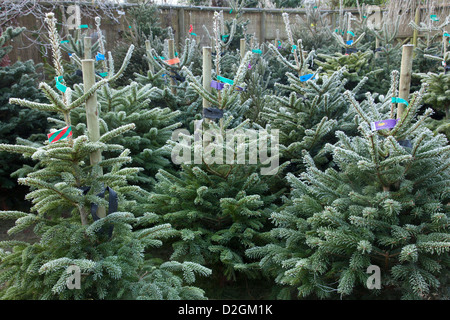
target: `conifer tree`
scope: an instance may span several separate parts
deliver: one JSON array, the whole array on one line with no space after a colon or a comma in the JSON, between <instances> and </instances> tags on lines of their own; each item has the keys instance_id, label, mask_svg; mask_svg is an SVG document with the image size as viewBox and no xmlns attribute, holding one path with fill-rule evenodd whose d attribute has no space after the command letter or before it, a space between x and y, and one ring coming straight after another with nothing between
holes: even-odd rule
<instances>
[{"instance_id":1,"label":"conifer tree","mask_svg":"<svg viewBox=\"0 0 450 320\"><path fill-rule=\"evenodd\" d=\"M184 69L191 87L204 99L208 102L217 114L224 114L217 122L209 113L204 113L202 122L198 122L193 135L181 132L178 137L179 142L173 144L173 151L180 166L179 171L175 174L170 174L164 170L160 170L156 177L158 181L152 194L148 210L161 216L161 222L169 223L180 232L180 236L172 241L173 252L170 258L182 262L186 260L196 262L212 269L212 280L202 286L207 292L208 297L221 297L217 295L227 288L226 284L233 283L234 290L241 287L248 279L254 278L257 282L261 275L253 270L255 266L244 256L245 249L266 242L262 234L267 225L268 214L275 208L278 197L283 191L275 188L285 164L277 165L272 174L260 173L267 163L251 163L250 158L240 159L239 152L249 155L250 146L259 145L264 138L258 135L250 142L246 141L245 129L256 129L250 125L250 121L241 119L247 109L242 107L243 102L239 96L242 92L236 90L236 86L243 86L245 74L248 70L248 64L253 53L248 52L241 62L233 79L228 79L223 88L211 91L205 90L198 77L185 67ZM220 56L215 55L213 78L221 79ZM276 158L277 143L271 140L271 154L267 160ZM233 132L235 140L230 144L225 139L227 128ZM268 136L275 135L268 129ZM194 137L203 137L200 142ZM187 156L194 154L194 159ZM238 293L240 298L245 295ZM232 156L227 155L230 150ZM215 33L219 34L216 28Z\"/></svg>"},{"instance_id":2,"label":"conifer tree","mask_svg":"<svg viewBox=\"0 0 450 320\"><path fill-rule=\"evenodd\" d=\"M132 45L118 73L112 72L107 77L96 83L80 97L73 100L71 88L64 85L64 70L61 63L61 55L54 13L49 13L46 19L48 25L57 77L57 91L44 82L39 85L51 103L39 103L13 97L9 102L41 111L56 112L64 121L66 134L54 132L49 135L49 142L39 146L24 143L20 145L0 144L0 150L21 154L38 162L37 169L18 181L31 189L25 198L32 202L31 212L0 211L1 219L16 219L16 225L7 232L12 235L32 225L40 240L34 243L10 240L0 242L0 297L4 299L204 299L204 290L190 286L196 279L197 275L209 276L210 270L198 264L190 262L158 261L147 249L161 246L164 239L174 236L175 232L169 224L157 224L155 215L148 212L138 218L133 214L142 203L136 200L146 191L129 183L141 168L124 166L131 161L129 150L118 144L110 143L113 139L135 128L135 124L131 123L107 131L94 141L89 132L74 136L71 130L71 112L81 106L102 86L118 78L126 67L133 50ZM80 271L80 287L75 289L68 285L73 267ZM97 163L92 159L93 153L108 154ZM101 208L108 209L108 214L101 214Z\"/></svg>"},{"instance_id":3,"label":"conifer tree","mask_svg":"<svg viewBox=\"0 0 450 320\"><path fill-rule=\"evenodd\" d=\"M332 140L336 130L345 131L349 133L355 130L352 120L347 114L348 105L343 96L348 81L345 77L346 71L345 67L329 76L326 74L318 76L321 72L320 68L310 75L310 79L300 78L291 73L287 73L289 85L274 84L278 90L287 93L281 96L278 92L270 97L270 102L262 109L261 118L272 127L280 130L280 151L284 159L288 159L291 163L290 170L296 172L303 170L303 150L309 151L318 166L326 166L330 161L323 151L324 145ZM356 95L365 83L365 78L351 91Z\"/></svg>"},{"instance_id":4,"label":"conifer tree","mask_svg":"<svg viewBox=\"0 0 450 320\"><path fill-rule=\"evenodd\" d=\"M373 94L367 93L364 102L358 103L351 92L346 91L345 96L356 112L359 134L353 137L337 131L338 143L325 145L337 167L320 171L309 154L305 154L306 172L299 175L288 174L287 178L292 188L290 196L282 208L270 216L275 226L271 232L275 240L269 245L247 250L247 254L254 258L259 257L261 268L273 276L275 282L286 287L279 295L285 298L291 296L329 298L376 298L430 299L436 294L443 298L447 295L450 245L448 228L450 189L450 148L444 135L435 135L423 124L433 111L428 108L422 116L418 114L426 86L411 96L408 108L401 119L395 120L396 125L387 126L389 119L395 119L395 105L392 101L398 94L398 72L394 70L391 88L382 101L376 104ZM370 266L380 267L381 289L373 288L368 270Z\"/></svg>"},{"instance_id":5,"label":"conifer tree","mask_svg":"<svg viewBox=\"0 0 450 320\"><path fill-rule=\"evenodd\" d=\"M11 65L5 65L0 68L0 143L14 144L17 139L32 139L30 140L42 139L44 133L48 126L45 120L47 114L42 112L37 112L33 110L26 111L8 102L11 97L19 96L37 102L43 102L46 100L44 95L38 90L38 76L37 69L41 68L42 64L34 64L33 60L29 60L24 62L18 61ZM11 206L16 197L6 196L11 188L17 188L16 179L10 176L23 165L31 165L32 162L24 159L18 155L5 152L0 152L0 187L2 191L1 201L2 209L5 209ZM23 32L24 28L17 28L7 27L0 36L0 61L2 61L12 49L9 41Z\"/></svg>"}]
</instances>

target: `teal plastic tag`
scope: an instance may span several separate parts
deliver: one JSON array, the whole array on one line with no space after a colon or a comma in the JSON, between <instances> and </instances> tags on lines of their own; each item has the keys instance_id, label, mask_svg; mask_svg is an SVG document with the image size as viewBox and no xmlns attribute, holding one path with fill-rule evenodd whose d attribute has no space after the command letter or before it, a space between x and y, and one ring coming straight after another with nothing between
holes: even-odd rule
<instances>
[{"instance_id":1,"label":"teal plastic tag","mask_svg":"<svg viewBox=\"0 0 450 320\"><path fill-rule=\"evenodd\" d=\"M60 77L55 77L56 84L56 88L62 92L65 93L67 89L67 87L60 82L65 81L63 80L63 76L58 76Z\"/></svg>"},{"instance_id":2,"label":"teal plastic tag","mask_svg":"<svg viewBox=\"0 0 450 320\"><path fill-rule=\"evenodd\" d=\"M217 78L218 80L228 84L233 85L234 83L234 81L230 79L222 77L223 76L217 76Z\"/></svg>"},{"instance_id":3,"label":"teal plastic tag","mask_svg":"<svg viewBox=\"0 0 450 320\"><path fill-rule=\"evenodd\" d=\"M392 103L402 103L406 105L407 106L409 106L409 103L405 100L401 98L396 97L392 97Z\"/></svg>"}]
</instances>

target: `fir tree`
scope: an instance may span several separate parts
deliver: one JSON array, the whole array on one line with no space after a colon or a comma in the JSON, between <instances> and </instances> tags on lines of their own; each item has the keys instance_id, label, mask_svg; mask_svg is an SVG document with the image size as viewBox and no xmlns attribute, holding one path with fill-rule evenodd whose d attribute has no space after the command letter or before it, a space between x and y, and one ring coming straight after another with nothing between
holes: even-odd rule
<instances>
[{"instance_id":1,"label":"fir tree","mask_svg":"<svg viewBox=\"0 0 450 320\"><path fill-rule=\"evenodd\" d=\"M113 139L136 127L131 123L106 132L96 141L92 141L89 133L76 136L68 135L64 139L39 146L28 144L16 145L0 144L0 150L21 154L38 162L37 169L18 181L32 190L25 197L33 203L30 213L15 211L0 211L1 219L16 219L16 225L7 232L13 234L32 226L40 241L33 243L18 241L2 241L0 255L0 294L3 299L200 299L205 297L203 290L187 285L196 281L196 275L210 275L210 270L196 263L160 262L145 250L163 245L161 241L176 234L169 224L157 224L155 214L147 213L137 219L133 213L142 204L135 200L145 195L145 191L129 182L141 168L125 167L131 160L129 150L120 145L111 143ZM10 102L34 109L58 113L63 118L67 128L71 129L71 112L80 106L102 86L118 78L126 67L133 49L132 45L118 73L111 72L107 78L96 83L79 98L73 100L71 87L62 88L59 82L58 92L45 83L41 83L40 87L51 103L40 103L14 98ZM58 78L64 75L54 14L50 12L46 19L49 29L55 67ZM81 286L78 290L69 289L67 282L70 275L67 269L73 265L81 271ZM94 152L102 152L115 155L101 158L99 163L89 163L89 159ZM102 217L100 208L108 208L108 214Z\"/></svg>"},{"instance_id":2,"label":"fir tree","mask_svg":"<svg viewBox=\"0 0 450 320\"><path fill-rule=\"evenodd\" d=\"M31 59L24 62L18 61L13 64L0 67L0 143L4 143L11 144L16 142L16 139L24 139L28 138L34 140L43 138L43 134L48 126L45 120L46 113L38 112L31 110L26 111L14 105L9 103L9 98L19 96L37 102L43 102L46 100L44 95L38 89L38 79L37 69L42 68L41 64L36 65ZM0 187L6 195L6 189L17 188L16 179L11 177L11 174L26 164L31 166L32 162L24 159L18 155L5 152L0 152ZM12 46L7 43L22 32L25 28L15 28L9 27L0 35L0 61L12 50ZM1 198L3 210L12 205L11 202L15 197L2 197Z\"/></svg>"},{"instance_id":3,"label":"fir tree","mask_svg":"<svg viewBox=\"0 0 450 320\"><path fill-rule=\"evenodd\" d=\"M309 80L301 79L291 73L287 73L289 85L275 84L278 92L270 97L271 103L265 106L260 117L273 128L280 129L280 151L283 158L291 162L290 171L297 172L303 169L303 150L309 151L318 166L326 166L330 161L323 151L324 145L332 140L336 130L354 131L354 126L351 121L351 117L347 115L347 104L343 96L348 81L345 77L346 71L345 67L329 76L325 74L318 76L321 71L320 67L315 73L311 75ZM357 94L367 79L363 79L353 90L353 94ZM287 93L283 95L279 94L279 91Z\"/></svg>"},{"instance_id":4,"label":"fir tree","mask_svg":"<svg viewBox=\"0 0 450 320\"><path fill-rule=\"evenodd\" d=\"M323 171L317 168L310 155L304 155L308 170L298 176L287 174L292 188L291 195L279 212L272 213L271 218L275 226L271 233L274 238L279 240L263 247L248 249L249 257L260 257L260 267L273 276L277 284L286 285L279 297L289 297L291 293L300 297L336 298L340 297L359 298L375 298L431 299L435 294L442 299L447 294L450 244L448 227L450 162L448 140L442 135L435 135L423 125L432 112L431 108L419 117L418 112L425 88L411 96L408 109L392 130L371 130L374 121L395 119L395 110L390 98L397 96L398 72L394 71L391 89L381 103L374 103L374 97L369 93L361 104L357 102L351 92L347 91L344 96L357 112L359 135L351 137L341 132L335 133L339 140L336 144L326 146L337 166ZM373 264L381 269L381 289L369 290L367 286L368 276L367 270Z\"/></svg>"},{"instance_id":5,"label":"fir tree","mask_svg":"<svg viewBox=\"0 0 450 320\"><path fill-rule=\"evenodd\" d=\"M218 291L226 290L225 284L231 282L238 286L252 277L258 279L262 276L254 270L255 265L244 254L245 249L266 242L262 234L267 225L268 214L275 208L278 197L283 191L276 188L281 173L286 164L277 165L274 175L259 173L264 164L248 165L251 159L238 160L238 152L245 151L245 155L249 154L250 146L260 145L264 137L256 136L254 140L247 143L244 131L251 128L249 120L235 120L235 116L241 118L246 109L242 108L240 97L241 91L236 91L236 86L242 86L252 53L248 52L240 63L232 84L225 84L223 89L210 92L204 89L198 78L185 68L189 83L198 94L216 109L223 111L223 116L217 123L206 115L200 125L196 126L193 136L186 133L180 134L178 143L173 142L173 153L181 158L179 171L175 174L170 174L164 170L160 170L156 177L158 181L152 194L147 210L158 214L163 222L168 222L181 233L172 243L173 253L170 258L182 262L187 260L202 264L213 270L213 280L202 286L210 296L218 297ZM236 140L243 138L245 142L228 144L225 140L226 129L234 130ZM220 58L216 54L215 59L216 66L214 76L221 75ZM270 159L275 159L276 142L272 142ZM193 137L203 137L203 142L192 142ZM185 157L194 153L194 160ZM212 131L215 138L208 138ZM225 155L231 162L224 161ZM268 129L268 136L274 134ZM227 155L230 150L233 157Z\"/></svg>"}]
</instances>

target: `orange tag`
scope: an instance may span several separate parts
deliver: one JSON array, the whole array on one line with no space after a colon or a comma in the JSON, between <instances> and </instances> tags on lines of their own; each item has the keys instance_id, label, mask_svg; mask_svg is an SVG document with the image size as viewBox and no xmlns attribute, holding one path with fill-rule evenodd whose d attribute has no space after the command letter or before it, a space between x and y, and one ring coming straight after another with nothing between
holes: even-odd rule
<instances>
[{"instance_id":1,"label":"orange tag","mask_svg":"<svg viewBox=\"0 0 450 320\"><path fill-rule=\"evenodd\" d=\"M167 64L171 65L175 64L180 63L180 62L179 58L172 58L174 59L170 59L164 62L168 63Z\"/></svg>"}]
</instances>

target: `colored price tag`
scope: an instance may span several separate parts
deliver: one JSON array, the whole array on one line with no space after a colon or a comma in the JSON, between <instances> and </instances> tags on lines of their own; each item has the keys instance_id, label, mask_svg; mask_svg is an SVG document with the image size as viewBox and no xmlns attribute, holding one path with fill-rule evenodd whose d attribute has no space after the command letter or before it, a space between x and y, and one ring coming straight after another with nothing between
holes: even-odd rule
<instances>
[{"instance_id":1,"label":"colored price tag","mask_svg":"<svg viewBox=\"0 0 450 320\"><path fill-rule=\"evenodd\" d=\"M306 74L308 75L300 76L300 81L303 82L310 80L314 75L315 74Z\"/></svg>"},{"instance_id":2,"label":"colored price tag","mask_svg":"<svg viewBox=\"0 0 450 320\"><path fill-rule=\"evenodd\" d=\"M409 103L405 100L401 98L396 97L392 97L392 103L402 103L406 105L407 106L409 106Z\"/></svg>"},{"instance_id":3,"label":"colored price tag","mask_svg":"<svg viewBox=\"0 0 450 320\"><path fill-rule=\"evenodd\" d=\"M294 53L294 52L297 48L297 46L295 45L293 45L292 50L291 52Z\"/></svg>"},{"instance_id":4,"label":"colored price tag","mask_svg":"<svg viewBox=\"0 0 450 320\"><path fill-rule=\"evenodd\" d=\"M98 74L102 77L105 77L109 74L106 72L102 72L104 73L100 73Z\"/></svg>"},{"instance_id":5,"label":"colored price tag","mask_svg":"<svg viewBox=\"0 0 450 320\"><path fill-rule=\"evenodd\" d=\"M62 76L58 76L60 77L55 77L56 84L56 88L62 92L65 93L67 89L67 87L60 82L64 81Z\"/></svg>"},{"instance_id":6,"label":"colored price tag","mask_svg":"<svg viewBox=\"0 0 450 320\"><path fill-rule=\"evenodd\" d=\"M63 40L59 43L69 43L69 40Z\"/></svg>"},{"instance_id":7,"label":"colored price tag","mask_svg":"<svg viewBox=\"0 0 450 320\"><path fill-rule=\"evenodd\" d=\"M389 120L376 121L378 122L373 122L370 124L372 131L375 131L387 129L391 129L395 127L398 121L399 120L393 119L387 119Z\"/></svg>"},{"instance_id":8,"label":"colored price tag","mask_svg":"<svg viewBox=\"0 0 450 320\"><path fill-rule=\"evenodd\" d=\"M87 29L88 27L88 25L84 24L85 25L80 25L79 28L82 29Z\"/></svg>"},{"instance_id":9,"label":"colored price tag","mask_svg":"<svg viewBox=\"0 0 450 320\"><path fill-rule=\"evenodd\" d=\"M234 83L234 81L230 79L222 77L223 76L217 76L217 78L218 80L228 84L233 85Z\"/></svg>"},{"instance_id":10,"label":"colored price tag","mask_svg":"<svg viewBox=\"0 0 450 320\"><path fill-rule=\"evenodd\" d=\"M100 61L105 60L105 56L99 52L98 51L95 57L96 61Z\"/></svg>"},{"instance_id":11,"label":"colored price tag","mask_svg":"<svg viewBox=\"0 0 450 320\"><path fill-rule=\"evenodd\" d=\"M226 40L229 36L230 35L222 35L222 41L224 41L225 43Z\"/></svg>"},{"instance_id":12,"label":"colored price tag","mask_svg":"<svg viewBox=\"0 0 450 320\"><path fill-rule=\"evenodd\" d=\"M260 54L262 54L262 51L259 49L253 49L252 52Z\"/></svg>"},{"instance_id":13,"label":"colored price tag","mask_svg":"<svg viewBox=\"0 0 450 320\"><path fill-rule=\"evenodd\" d=\"M71 136L72 136L72 130L70 126L68 126L52 133L48 134L48 139L50 143L56 142L67 138Z\"/></svg>"},{"instance_id":14,"label":"colored price tag","mask_svg":"<svg viewBox=\"0 0 450 320\"><path fill-rule=\"evenodd\" d=\"M176 64L181 62L180 61L179 58L174 58L172 59L166 60L165 62L170 65Z\"/></svg>"},{"instance_id":15,"label":"colored price tag","mask_svg":"<svg viewBox=\"0 0 450 320\"><path fill-rule=\"evenodd\" d=\"M437 18L437 15L431 15L430 18L432 21L439 21L439 18Z\"/></svg>"},{"instance_id":16,"label":"colored price tag","mask_svg":"<svg viewBox=\"0 0 450 320\"><path fill-rule=\"evenodd\" d=\"M213 80L211 82L211 86L210 84L211 87L216 89L218 90L222 90L224 87L224 83L221 83L217 81Z\"/></svg>"},{"instance_id":17,"label":"colored price tag","mask_svg":"<svg viewBox=\"0 0 450 320\"><path fill-rule=\"evenodd\" d=\"M347 33L353 36L354 38L355 36L355 34L351 31L347 31Z\"/></svg>"},{"instance_id":18,"label":"colored price tag","mask_svg":"<svg viewBox=\"0 0 450 320\"><path fill-rule=\"evenodd\" d=\"M348 45L353 45L354 41L352 40L350 40L345 43Z\"/></svg>"}]
</instances>

